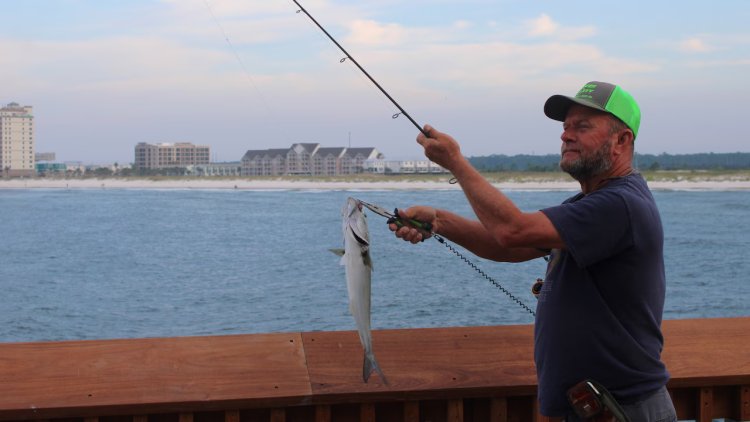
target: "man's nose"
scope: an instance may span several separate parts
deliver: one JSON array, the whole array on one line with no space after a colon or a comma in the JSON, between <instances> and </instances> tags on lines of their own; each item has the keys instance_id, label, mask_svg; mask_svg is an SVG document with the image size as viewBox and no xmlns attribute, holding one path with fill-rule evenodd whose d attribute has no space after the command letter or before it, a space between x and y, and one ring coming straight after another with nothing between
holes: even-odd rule
<instances>
[{"instance_id":1,"label":"man's nose","mask_svg":"<svg viewBox=\"0 0 750 422\"><path fill-rule=\"evenodd\" d=\"M570 132L567 130L563 130L563 131L560 136L560 140L561 139L563 143L567 143L575 141L574 140L574 139Z\"/></svg>"}]
</instances>

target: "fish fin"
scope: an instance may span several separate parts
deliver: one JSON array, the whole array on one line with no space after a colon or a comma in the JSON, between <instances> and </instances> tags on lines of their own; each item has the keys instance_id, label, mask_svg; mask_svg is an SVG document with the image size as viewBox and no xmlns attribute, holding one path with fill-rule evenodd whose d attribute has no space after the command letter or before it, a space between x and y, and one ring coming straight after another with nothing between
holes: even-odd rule
<instances>
[{"instance_id":1,"label":"fish fin","mask_svg":"<svg viewBox=\"0 0 750 422\"><path fill-rule=\"evenodd\" d=\"M343 257L345 253L345 249L337 248L332 248L328 250L338 256Z\"/></svg>"},{"instance_id":2,"label":"fish fin","mask_svg":"<svg viewBox=\"0 0 750 422\"><path fill-rule=\"evenodd\" d=\"M367 383L371 374L373 371L377 373L385 385L388 386L389 384L385 376L375 358L373 354L368 355L365 351L363 366L363 379L365 383Z\"/></svg>"},{"instance_id":3,"label":"fish fin","mask_svg":"<svg viewBox=\"0 0 750 422\"><path fill-rule=\"evenodd\" d=\"M373 266L371 257L369 253L369 249L362 251L363 264L368 267L369 267L372 272Z\"/></svg>"}]
</instances>

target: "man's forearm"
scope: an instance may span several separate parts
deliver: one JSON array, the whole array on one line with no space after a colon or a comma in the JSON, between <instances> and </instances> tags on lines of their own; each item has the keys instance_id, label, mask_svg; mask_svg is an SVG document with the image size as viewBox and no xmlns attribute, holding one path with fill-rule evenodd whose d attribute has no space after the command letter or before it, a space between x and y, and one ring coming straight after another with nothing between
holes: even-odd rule
<instances>
[{"instance_id":1,"label":"man's forearm","mask_svg":"<svg viewBox=\"0 0 750 422\"><path fill-rule=\"evenodd\" d=\"M502 248L480 221L471 220L446 210L437 209L438 234L465 248L480 257L501 262L520 262L544 256L544 252L531 248Z\"/></svg>"},{"instance_id":2,"label":"man's forearm","mask_svg":"<svg viewBox=\"0 0 750 422\"><path fill-rule=\"evenodd\" d=\"M453 173L461 186L473 210L482 224L498 244L502 244L502 235L514 230L518 219L522 214L512 201L488 182L465 158L456 167Z\"/></svg>"}]
</instances>

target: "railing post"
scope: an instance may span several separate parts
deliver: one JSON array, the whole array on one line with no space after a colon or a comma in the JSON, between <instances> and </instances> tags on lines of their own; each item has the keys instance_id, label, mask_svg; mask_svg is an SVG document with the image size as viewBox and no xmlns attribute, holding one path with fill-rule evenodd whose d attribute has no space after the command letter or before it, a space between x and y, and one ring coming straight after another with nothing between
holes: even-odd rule
<instances>
[{"instance_id":1,"label":"railing post","mask_svg":"<svg viewBox=\"0 0 750 422\"><path fill-rule=\"evenodd\" d=\"M494 397L491 399L490 416L490 422L508 422L507 397Z\"/></svg>"},{"instance_id":2,"label":"railing post","mask_svg":"<svg viewBox=\"0 0 750 422\"><path fill-rule=\"evenodd\" d=\"M449 422L463 422L464 418L463 417L463 399L453 399L448 401L448 405L447 420Z\"/></svg>"},{"instance_id":3,"label":"railing post","mask_svg":"<svg viewBox=\"0 0 750 422\"><path fill-rule=\"evenodd\" d=\"M371 403L362 403L360 406L360 422L376 422L375 406Z\"/></svg>"},{"instance_id":4,"label":"railing post","mask_svg":"<svg viewBox=\"0 0 750 422\"><path fill-rule=\"evenodd\" d=\"M239 410L226 410L225 413L224 418L225 422L240 422L240 414Z\"/></svg>"},{"instance_id":5,"label":"railing post","mask_svg":"<svg viewBox=\"0 0 750 422\"><path fill-rule=\"evenodd\" d=\"M714 405L713 400L713 389L709 387L704 387L699 389L699 408L697 414L698 418L698 422L711 422L712 418Z\"/></svg>"},{"instance_id":6,"label":"railing post","mask_svg":"<svg viewBox=\"0 0 750 422\"><path fill-rule=\"evenodd\" d=\"M315 422L331 422L331 405L317 405L315 411Z\"/></svg>"},{"instance_id":7,"label":"railing post","mask_svg":"<svg viewBox=\"0 0 750 422\"><path fill-rule=\"evenodd\" d=\"M403 418L404 422L419 422L419 401L408 401L404 403L404 414Z\"/></svg>"},{"instance_id":8,"label":"railing post","mask_svg":"<svg viewBox=\"0 0 750 422\"><path fill-rule=\"evenodd\" d=\"M740 387L740 410L739 415L741 421L750 421L750 385L744 385Z\"/></svg>"},{"instance_id":9,"label":"railing post","mask_svg":"<svg viewBox=\"0 0 750 422\"><path fill-rule=\"evenodd\" d=\"M286 422L286 414L285 409L281 408L282 409L275 409L271 410L270 418L270 422Z\"/></svg>"}]
</instances>

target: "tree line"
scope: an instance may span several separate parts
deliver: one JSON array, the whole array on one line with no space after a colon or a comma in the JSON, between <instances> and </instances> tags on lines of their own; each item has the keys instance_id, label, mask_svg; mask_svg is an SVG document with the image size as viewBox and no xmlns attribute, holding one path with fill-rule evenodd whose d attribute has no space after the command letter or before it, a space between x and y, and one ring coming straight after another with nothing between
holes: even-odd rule
<instances>
[{"instance_id":1,"label":"tree line","mask_svg":"<svg viewBox=\"0 0 750 422\"><path fill-rule=\"evenodd\" d=\"M737 153L662 154L657 155L636 153L634 157L634 167L640 170L742 170L750 169L750 153ZM472 165L481 171L507 171L552 172L559 171L560 154L534 155L528 155L524 154L511 156L499 154L495 154L487 156L473 156L468 158Z\"/></svg>"}]
</instances>

